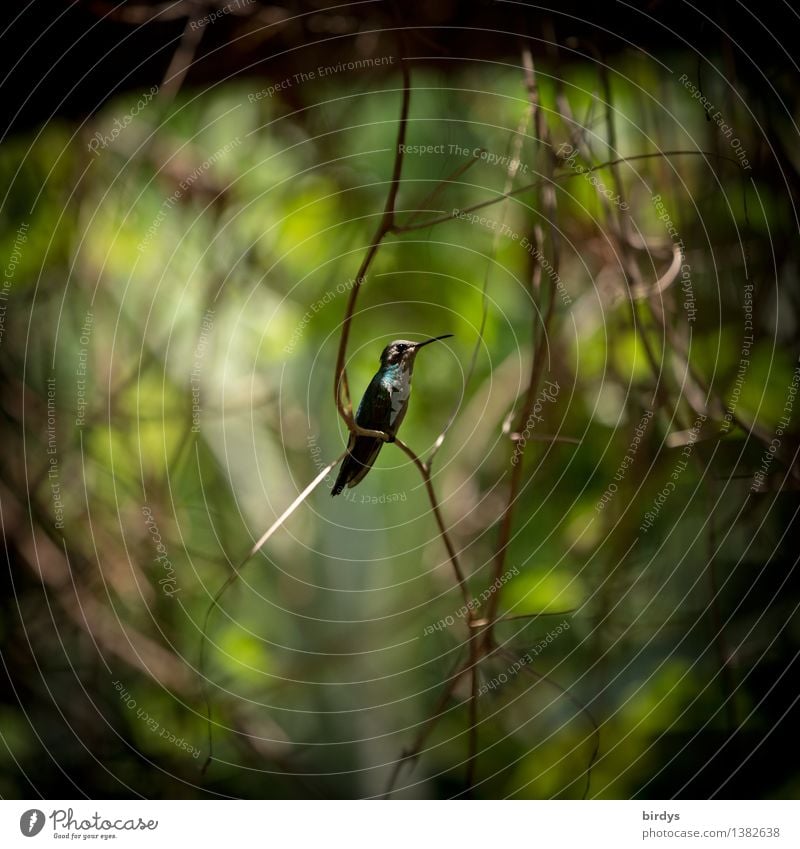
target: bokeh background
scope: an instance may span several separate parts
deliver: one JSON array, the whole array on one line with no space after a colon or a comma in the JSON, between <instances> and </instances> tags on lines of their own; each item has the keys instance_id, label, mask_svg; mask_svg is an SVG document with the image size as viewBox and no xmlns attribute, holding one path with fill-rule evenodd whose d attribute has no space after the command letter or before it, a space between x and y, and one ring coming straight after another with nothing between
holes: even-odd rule
<instances>
[{"instance_id":1,"label":"bokeh background","mask_svg":"<svg viewBox=\"0 0 800 849\"><path fill-rule=\"evenodd\" d=\"M32 3L3 29L6 116L0 153L1 218L0 371L2 394L0 481L5 560L0 627L0 792L5 797L371 797L384 793L396 762L435 715L416 762L404 764L394 786L398 797L794 797L800 778L786 747L798 721L797 437L798 423L797 71L788 48L794 14L653 3L647 13L609 2L591 12L497 4L409 10L386 3L330 8L253 3ZM460 594L418 470L396 446L386 446L363 484L333 501L325 480L245 566L209 618L205 669L198 669L202 630L212 597L261 535L347 441L333 396L335 355L352 281L384 209L395 156L405 57L411 69L410 113L397 207L399 223L420 223L493 198L474 215L387 236L359 293L347 354L348 377L357 401L391 339L455 334L420 353L403 439L423 458L454 415L432 467L434 488L478 610L486 611L524 398L539 338L539 419L531 421L498 600L497 651L480 662L476 783L466 785L470 690L465 677L438 703L469 637ZM214 759L202 775L209 744L204 689L211 706ZM580 170L646 154L590 174Z\"/></svg>"}]
</instances>

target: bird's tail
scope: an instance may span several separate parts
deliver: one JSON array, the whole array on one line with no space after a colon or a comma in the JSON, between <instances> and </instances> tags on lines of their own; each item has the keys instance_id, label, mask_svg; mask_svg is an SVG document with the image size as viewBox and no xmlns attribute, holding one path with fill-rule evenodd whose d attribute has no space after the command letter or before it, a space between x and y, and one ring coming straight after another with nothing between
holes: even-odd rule
<instances>
[{"instance_id":1,"label":"bird's tail","mask_svg":"<svg viewBox=\"0 0 800 849\"><path fill-rule=\"evenodd\" d=\"M380 438L359 436L351 438L350 444L331 492L332 497L340 494L346 486L353 487L361 481L371 468L384 442Z\"/></svg>"}]
</instances>

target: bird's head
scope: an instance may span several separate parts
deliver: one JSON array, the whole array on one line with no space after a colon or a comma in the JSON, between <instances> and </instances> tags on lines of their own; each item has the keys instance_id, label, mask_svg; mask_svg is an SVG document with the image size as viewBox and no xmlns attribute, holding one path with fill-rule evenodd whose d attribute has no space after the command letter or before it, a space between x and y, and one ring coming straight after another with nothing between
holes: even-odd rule
<instances>
[{"instance_id":1,"label":"bird's head","mask_svg":"<svg viewBox=\"0 0 800 849\"><path fill-rule=\"evenodd\" d=\"M389 344L383 351L381 355L381 366L393 366L400 365L405 370L411 370L415 358L418 351L423 347L433 342L452 337L454 334L446 334L441 336L433 338L420 342L414 342L406 340L396 340Z\"/></svg>"}]
</instances>

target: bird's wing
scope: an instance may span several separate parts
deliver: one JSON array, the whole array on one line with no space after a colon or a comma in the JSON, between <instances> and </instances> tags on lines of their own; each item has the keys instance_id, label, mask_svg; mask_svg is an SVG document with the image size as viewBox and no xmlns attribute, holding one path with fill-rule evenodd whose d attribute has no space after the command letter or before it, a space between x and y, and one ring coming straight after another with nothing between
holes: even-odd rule
<instances>
[{"instance_id":1,"label":"bird's wing","mask_svg":"<svg viewBox=\"0 0 800 849\"><path fill-rule=\"evenodd\" d=\"M336 496L346 486L351 488L363 479L372 466L383 445L383 441L376 437L358 436L351 434L348 445L348 452L344 459L331 494ZM377 430L388 431L390 424L392 412L390 388L376 375L362 398L356 414L356 421L361 427Z\"/></svg>"},{"instance_id":2,"label":"bird's wing","mask_svg":"<svg viewBox=\"0 0 800 849\"><path fill-rule=\"evenodd\" d=\"M358 425L369 429L386 431L390 425L392 413L392 399L390 387L381 379L380 375L376 375L371 382L360 403L355 418Z\"/></svg>"}]
</instances>

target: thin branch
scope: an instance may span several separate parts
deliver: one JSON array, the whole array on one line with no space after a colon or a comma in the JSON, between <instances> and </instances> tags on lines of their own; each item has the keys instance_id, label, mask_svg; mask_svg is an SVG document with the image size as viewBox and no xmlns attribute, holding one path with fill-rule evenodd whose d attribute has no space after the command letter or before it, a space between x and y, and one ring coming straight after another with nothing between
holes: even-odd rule
<instances>
[{"instance_id":1,"label":"thin branch","mask_svg":"<svg viewBox=\"0 0 800 849\"><path fill-rule=\"evenodd\" d=\"M526 619L531 619L548 616L563 616L573 614L576 612L576 608L558 611L549 611L526 614L517 614L499 617L491 624L495 624Z\"/></svg>"},{"instance_id":2,"label":"thin branch","mask_svg":"<svg viewBox=\"0 0 800 849\"><path fill-rule=\"evenodd\" d=\"M462 176L480 160L479 156L475 156L473 151L473 157L465 163L462 164L443 180L439 181L433 190L423 201L418 204L418 208L410 216L405 224L411 224L424 212L428 211L438 197L444 190L449 185ZM478 153L484 152L484 148L480 148Z\"/></svg>"},{"instance_id":3,"label":"thin branch","mask_svg":"<svg viewBox=\"0 0 800 849\"><path fill-rule=\"evenodd\" d=\"M551 190L547 197L542 197L542 206L546 208L551 230L551 245L553 250L552 275L548 275L550 280L550 297L547 310L531 361L531 371L525 398L520 413L518 431L523 432L534 406L543 370L545 352L548 342L548 334L555 310L556 296L556 284L560 263L560 251L555 228L556 206L555 193ZM517 440L515 447L518 462L513 465L508 491L506 506L502 517L494 563L490 580L496 583L502 574L510 542L514 511L518 499L524 463L525 444ZM534 116L538 114L539 97L532 58L529 49L523 48L523 55L526 83ZM486 617L490 623L485 632L484 645L487 650L493 645L493 623L497 616L501 593L497 591L490 597ZM537 244L533 260L531 295L533 299L541 277L541 263L535 258L539 253ZM532 319L532 342L536 337L538 328L537 313L534 309ZM551 179L541 182L542 189L552 184L553 162L549 161L547 167ZM539 241L534 227L534 241Z\"/></svg>"},{"instance_id":4,"label":"thin branch","mask_svg":"<svg viewBox=\"0 0 800 849\"><path fill-rule=\"evenodd\" d=\"M319 484L325 477L344 457L346 452L342 452L337 458L322 469L317 476L296 498L254 545L242 562L240 568L258 552L269 539L285 522Z\"/></svg>"},{"instance_id":5,"label":"thin branch","mask_svg":"<svg viewBox=\"0 0 800 849\"><path fill-rule=\"evenodd\" d=\"M559 443L581 445L582 440L572 437L547 434L539 434L533 433L529 437L525 437L526 441L534 441L552 443ZM521 441L523 437L521 433L517 432L507 434L512 441Z\"/></svg>"},{"instance_id":6,"label":"thin branch","mask_svg":"<svg viewBox=\"0 0 800 849\"><path fill-rule=\"evenodd\" d=\"M203 35L207 18L199 15L199 9L187 19L181 38L165 73L159 94L162 103L166 105L170 103L178 93L195 58L196 52Z\"/></svg>"},{"instance_id":7,"label":"thin branch","mask_svg":"<svg viewBox=\"0 0 800 849\"><path fill-rule=\"evenodd\" d=\"M487 261L482 289L481 316L478 334L465 375L463 386L464 395L474 375L480 350L483 343L485 329L488 318L488 288L492 261L496 255L502 227L497 227L493 238L491 260ZM530 116L530 107L521 116L512 144L507 145L508 164L504 189L504 194L510 190L519 168L523 140ZM426 461L429 468L442 445L448 432L455 420L460 408L460 401L457 401L442 430L436 438ZM506 206L504 205L501 224L505 221Z\"/></svg>"},{"instance_id":8,"label":"thin branch","mask_svg":"<svg viewBox=\"0 0 800 849\"><path fill-rule=\"evenodd\" d=\"M716 565L716 554L718 550L714 517L713 485L706 475L706 469L700 457L693 452L701 469L702 478L705 482L707 505L707 561L713 641L720 670L720 679L725 700L725 707L729 732L734 733L738 726L737 707L737 691L729 659L729 652L726 643L722 613L720 606L720 591Z\"/></svg>"},{"instance_id":9,"label":"thin branch","mask_svg":"<svg viewBox=\"0 0 800 849\"><path fill-rule=\"evenodd\" d=\"M201 770L201 775L205 774L213 758L213 741L210 694L208 688L208 678L205 673L207 633L211 615L228 589L237 581L244 566L264 545L316 488L330 471L341 461L346 452L342 452L335 460L325 466L312 481L295 499L253 546L215 593L205 613L201 631L198 667L206 716L208 747L208 753Z\"/></svg>"},{"instance_id":10,"label":"thin branch","mask_svg":"<svg viewBox=\"0 0 800 849\"><path fill-rule=\"evenodd\" d=\"M403 76L403 93L392 177L383 214L356 276L355 283L350 292L341 329L334 377L334 394L338 412L352 433L364 433L387 439L386 433L366 431L358 426L353 417L351 397L345 364L349 333L360 288L383 240L387 234L399 231L395 221L395 210L402 172L403 157L410 103L410 77L407 65L404 61L401 65ZM468 619L471 623L475 614L469 605L470 599L467 583L456 552L446 528L432 482L429 465L423 462L410 447L397 438L394 442L406 453L421 473L439 531L448 553L461 593L468 608ZM472 677L472 693L477 694L477 666L479 657L475 635L471 634L469 644L469 662L441 695L439 706L423 736L420 737L412 752L418 752L426 735L435 724L462 671L470 670ZM477 731L474 721L477 706L474 697L471 701L470 752L474 754ZM409 758L405 754L397 764L390 781L388 793L395 784L401 765ZM467 780L470 786L473 779L475 757L470 757ZM464 172L474 163L470 162L456 172L456 176Z\"/></svg>"},{"instance_id":11,"label":"thin branch","mask_svg":"<svg viewBox=\"0 0 800 849\"><path fill-rule=\"evenodd\" d=\"M591 781L591 773L599 752L600 740L600 727L590 710L584 705L567 689L545 674L537 672L530 665L522 665L521 670L533 676L539 681L543 681L556 689L570 701L589 721L592 727L593 747L587 766L584 772L586 776L586 786L582 798L587 799ZM499 653L513 663L517 663L518 659L512 652L506 649L500 649Z\"/></svg>"},{"instance_id":12,"label":"thin branch","mask_svg":"<svg viewBox=\"0 0 800 849\"><path fill-rule=\"evenodd\" d=\"M470 791L474 785L477 771L479 741L478 736L478 667L481 657L481 647L478 640L479 634L478 630L473 630L470 636L469 647L469 659L468 668L470 675L470 693L468 713L468 746L466 784Z\"/></svg>"},{"instance_id":13,"label":"thin branch","mask_svg":"<svg viewBox=\"0 0 800 849\"><path fill-rule=\"evenodd\" d=\"M653 285L647 286L639 283L631 287L631 294L634 299L647 298L657 295L660 295L669 288L676 279L680 270L682 259L681 249L677 244L673 244L673 258L669 268Z\"/></svg>"},{"instance_id":14,"label":"thin branch","mask_svg":"<svg viewBox=\"0 0 800 849\"><path fill-rule=\"evenodd\" d=\"M483 636L478 629L483 627L484 622L471 617L469 622L470 628L469 652L470 694L468 714L468 746L466 783L469 790L474 786L478 762L479 737L478 726L479 721L478 708L478 667L484 651L483 644L479 639ZM504 188L504 194L509 192L519 169L523 142L529 121L533 117L536 129L536 137L541 139L543 131L538 107L538 96L534 87L528 106L521 117L514 138ZM488 317L488 287L491 265L487 264L482 292L482 311L480 328L465 381L466 387L474 372ZM443 443L445 436L457 413L456 408L435 443L428 460L429 469L436 453ZM501 227L495 231L492 247L492 258L496 255L499 242ZM504 202L501 223L505 221L508 205ZM485 645L491 645L491 635Z\"/></svg>"},{"instance_id":15,"label":"thin branch","mask_svg":"<svg viewBox=\"0 0 800 849\"><path fill-rule=\"evenodd\" d=\"M419 756L426 740L435 727L444 711L445 707L457 684L467 667L459 660L455 666L455 672L448 677L448 683L440 695L433 712L421 729L411 747L403 751L400 758L396 761L388 782L383 798L389 798L393 792L403 765L408 762L414 762Z\"/></svg>"},{"instance_id":16,"label":"thin branch","mask_svg":"<svg viewBox=\"0 0 800 849\"><path fill-rule=\"evenodd\" d=\"M655 396L658 401L664 402L664 390L661 378L661 370L646 329L642 326L635 302L636 293L646 289L636 258L633 254L630 239L631 227L629 215L620 204L617 209L616 228L618 251L621 257L630 299L631 316L634 332L640 339L655 382ZM600 75L604 98L608 149L613 152L617 152L617 141L612 89L607 66L593 46L588 45L595 55ZM625 197L623 185L617 162L610 166L611 176L617 196L621 201ZM674 271L676 276L680 266L679 261Z\"/></svg>"},{"instance_id":17,"label":"thin branch","mask_svg":"<svg viewBox=\"0 0 800 849\"><path fill-rule=\"evenodd\" d=\"M436 494L433 486L429 467L418 456L413 450L397 437L395 443L412 461L420 472L424 482L434 516L441 536L448 553L455 575L465 602L468 606L468 616L471 622L474 613L469 605L470 599L467 583L454 546L445 526Z\"/></svg>"},{"instance_id":18,"label":"thin branch","mask_svg":"<svg viewBox=\"0 0 800 849\"><path fill-rule=\"evenodd\" d=\"M402 170L403 159L410 103L410 75L407 63L402 59L403 90L401 109L392 175L388 194L383 214L356 275L354 284L349 293L344 317L341 327L334 377L334 397L338 412L351 432L356 432L356 426L353 416L351 398L345 363L350 329L358 295L378 248L388 233L395 230L395 208Z\"/></svg>"},{"instance_id":19,"label":"thin branch","mask_svg":"<svg viewBox=\"0 0 800 849\"><path fill-rule=\"evenodd\" d=\"M428 220L405 226L395 225L393 229L395 233L409 232L425 228L452 220L459 214L472 212L498 203L509 197L513 197L548 184L559 182L624 163L654 158L668 158L676 156L704 156L730 162L741 168L740 164L736 159L708 151L686 150L672 150L621 157L591 166L580 172L570 172L540 179L504 193L498 196Z\"/></svg>"}]
</instances>

